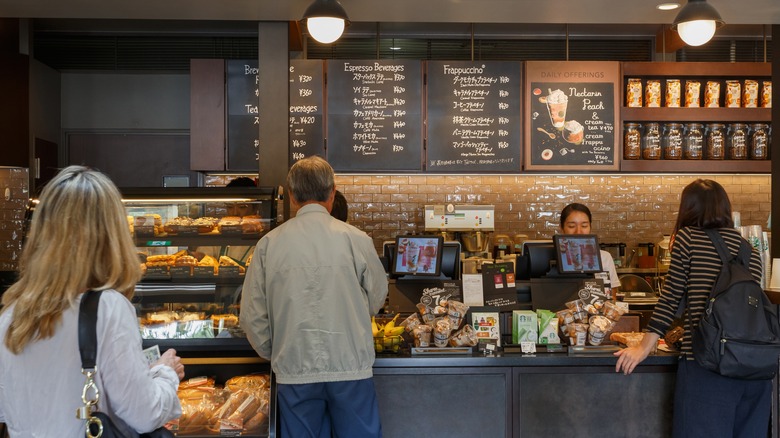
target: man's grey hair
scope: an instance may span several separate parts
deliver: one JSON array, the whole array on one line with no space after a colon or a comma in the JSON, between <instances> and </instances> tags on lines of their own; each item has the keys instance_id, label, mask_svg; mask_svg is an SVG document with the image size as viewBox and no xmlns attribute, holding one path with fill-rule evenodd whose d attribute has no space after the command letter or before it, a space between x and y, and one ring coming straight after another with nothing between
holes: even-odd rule
<instances>
[{"instance_id":1,"label":"man's grey hair","mask_svg":"<svg viewBox=\"0 0 780 438\"><path fill-rule=\"evenodd\" d=\"M333 170L329 163L319 156L312 156L297 161L291 168L287 177L287 183L290 193L297 202L302 204L310 201L325 202L329 199L335 187L334 174Z\"/></svg>"}]
</instances>

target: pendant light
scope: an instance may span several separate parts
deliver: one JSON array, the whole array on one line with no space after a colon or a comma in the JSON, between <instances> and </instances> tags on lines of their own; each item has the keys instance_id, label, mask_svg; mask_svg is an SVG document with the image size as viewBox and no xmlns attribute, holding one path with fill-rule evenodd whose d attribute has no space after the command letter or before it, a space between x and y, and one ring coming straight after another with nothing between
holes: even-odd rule
<instances>
[{"instance_id":1,"label":"pendant light","mask_svg":"<svg viewBox=\"0 0 780 438\"><path fill-rule=\"evenodd\" d=\"M714 7L710 5L704 0L688 0L687 4L681 9L674 21L673 25L678 32L682 40L689 45L694 46L699 46L705 44L714 36L716 28L722 26L724 22L719 14Z\"/></svg>"},{"instance_id":2,"label":"pendant light","mask_svg":"<svg viewBox=\"0 0 780 438\"><path fill-rule=\"evenodd\" d=\"M302 18L306 23L309 34L317 41L324 44L328 44L337 40L342 34L346 26L349 25L349 20L345 11L341 4L336 0L315 0L306 10Z\"/></svg>"}]
</instances>

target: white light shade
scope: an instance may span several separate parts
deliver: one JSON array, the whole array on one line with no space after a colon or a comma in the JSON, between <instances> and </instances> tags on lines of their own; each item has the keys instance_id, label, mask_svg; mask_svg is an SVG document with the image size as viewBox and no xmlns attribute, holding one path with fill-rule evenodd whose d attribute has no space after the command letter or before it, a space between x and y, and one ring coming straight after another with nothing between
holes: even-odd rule
<instances>
[{"instance_id":1,"label":"white light shade","mask_svg":"<svg viewBox=\"0 0 780 438\"><path fill-rule=\"evenodd\" d=\"M716 29L716 22L713 20L694 20L696 21L683 22L678 24L677 27L678 32L682 40L687 44L691 46L699 46L705 44L714 36Z\"/></svg>"},{"instance_id":2,"label":"white light shade","mask_svg":"<svg viewBox=\"0 0 780 438\"><path fill-rule=\"evenodd\" d=\"M324 44L328 44L337 40L342 34L345 28L345 20L340 18L328 17L315 17L307 19L307 28L310 35L317 41Z\"/></svg>"}]
</instances>

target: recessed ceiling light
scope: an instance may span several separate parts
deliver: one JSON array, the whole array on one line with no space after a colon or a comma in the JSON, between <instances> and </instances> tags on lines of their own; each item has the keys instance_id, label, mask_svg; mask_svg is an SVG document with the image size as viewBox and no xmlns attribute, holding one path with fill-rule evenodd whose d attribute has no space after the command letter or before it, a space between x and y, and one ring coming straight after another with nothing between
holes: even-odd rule
<instances>
[{"instance_id":1,"label":"recessed ceiling light","mask_svg":"<svg viewBox=\"0 0 780 438\"><path fill-rule=\"evenodd\" d=\"M667 10L672 10L676 9L680 7L680 3L661 3L656 6L657 9L666 11Z\"/></svg>"},{"instance_id":2,"label":"recessed ceiling light","mask_svg":"<svg viewBox=\"0 0 780 438\"><path fill-rule=\"evenodd\" d=\"M401 47L393 46L389 47L390 50L401 50Z\"/></svg>"}]
</instances>

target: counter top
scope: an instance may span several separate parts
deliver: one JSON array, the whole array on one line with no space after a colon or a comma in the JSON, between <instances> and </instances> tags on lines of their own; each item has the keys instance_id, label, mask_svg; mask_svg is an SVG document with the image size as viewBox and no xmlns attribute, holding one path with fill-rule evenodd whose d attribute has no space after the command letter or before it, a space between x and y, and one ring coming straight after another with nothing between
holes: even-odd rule
<instances>
[{"instance_id":1,"label":"counter top","mask_svg":"<svg viewBox=\"0 0 780 438\"><path fill-rule=\"evenodd\" d=\"M436 355L414 356L405 353L397 354L377 354L374 368L403 368L426 367L549 367L592 366L607 366L614 367L618 359L611 354L580 354L570 355L564 353L538 353L530 355L515 353L499 353L493 356L486 356L480 353L474 353L470 355ZM676 366L679 354L659 352L650 356L639 366Z\"/></svg>"}]
</instances>

